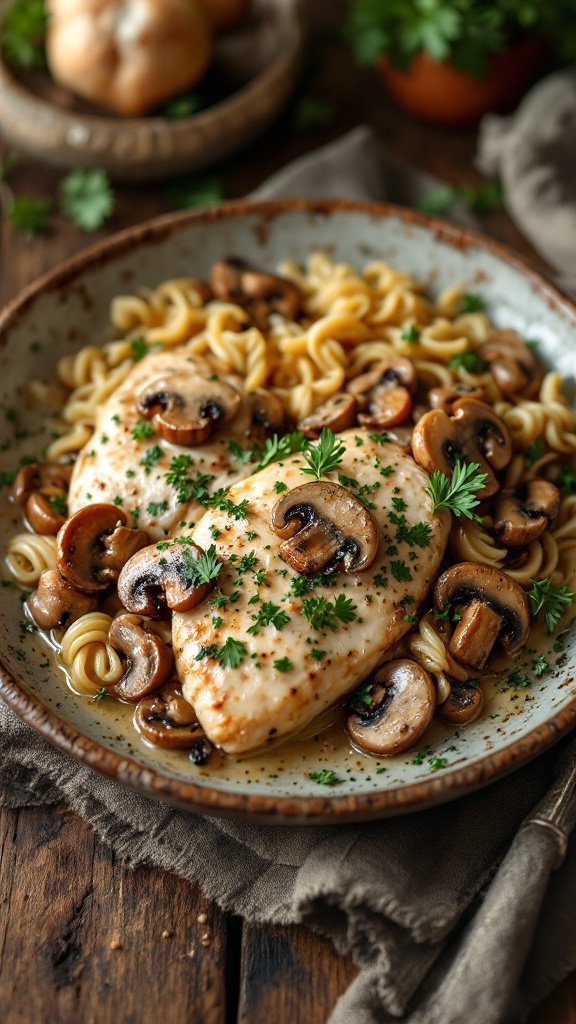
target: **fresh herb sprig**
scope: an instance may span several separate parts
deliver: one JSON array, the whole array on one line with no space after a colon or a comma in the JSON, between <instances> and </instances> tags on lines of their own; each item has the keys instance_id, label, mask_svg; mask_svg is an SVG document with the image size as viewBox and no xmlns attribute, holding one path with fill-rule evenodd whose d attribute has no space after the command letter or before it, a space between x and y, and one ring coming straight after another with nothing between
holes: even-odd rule
<instances>
[{"instance_id":1,"label":"fresh herb sprig","mask_svg":"<svg viewBox=\"0 0 576 1024\"><path fill-rule=\"evenodd\" d=\"M222 568L222 564L218 558L215 545L211 546L196 557L188 547L184 547L182 551L182 558L184 566L184 577L188 587L196 587L210 582L218 577Z\"/></svg>"},{"instance_id":2,"label":"fresh herb sprig","mask_svg":"<svg viewBox=\"0 0 576 1024\"><path fill-rule=\"evenodd\" d=\"M344 444L329 428L323 427L320 434L318 441L315 445L311 445L305 453L306 468L301 469L303 473L314 477L319 481L338 467L341 463L346 450Z\"/></svg>"},{"instance_id":3,"label":"fresh herb sprig","mask_svg":"<svg viewBox=\"0 0 576 1024\"><path fill-rule=\"evenodd\" d=\"M113 212L115 199L106 170L100 168L76 169L64 177L60 183L59 194L61 213L86 232L94 231L100 227Z\"/></svg>"},{"instance_id":4,"label":"fresh herb sprig","mask_svg":"<svg viewBox=\"0 0 576 1024\"><path fill-rule=\"evenodd\" d=\"M531 607L533 618L543 611L546 626L549 633L553 633L559 621L566 610L571 604L576 595L565 586L559 587L552 585L551 578L549 577L539 581L530 579L532 586L527 595L531 603Z\"/></svg>"},{"instance_id":5,"label":"fresh herb sprig","mask_svg":"<svg viewBox=\"0 0 576 1024\"><path fill-rule=\"evenodd\" d=\"M487 474L481 471L480 463L466 463L460 459L455 465L452 478L439 471L435 472L431 475L429 486L426 490L432 501L432 513L442 508L450 509L458 518L462 515L467 518L480 522L479 518L472 510L480 503L475 494L486 484Z\"/></svg>"},{"instance_id":6,"label":"fresh herb sprig","mask_svg":"<svg viewBox=\"0 0 576 1024\"><path fill-rule=\"evenodd\" d=\"M339 623L347 623L355 620L357 607L351 599L340 593L332 602L320 596L305 598L302 602L302 614L312 628L320 632L327 628L335 633L339 628Z\"/></svg>"},{"instance_id":7,"label":"fresh herb sprig","mask_svg":"<svg viewBox=\"0 0 576 1024\"><path fill-rule=\"evenodd\" d=\"M254 471L256 472L273 463L280 461L293 453L302 451L307 447L308 443L302 432L297 431L281 436L274 434L272 438L266 439L264 448L261 452L261 458Z\"/></svg>"},{"instance_id":8,"label":"fresh herb sprig","mask_svg":"<svg viewBox=\"0 0 576 1024\"><path fill-rule=\"evenodd\" d=\"M44 44L47 21L47 14L44 0L14 0L4 12L0 42L2 54L7 63L13 66L27 69L46 66Z\"/></svg>"}]
</instances>

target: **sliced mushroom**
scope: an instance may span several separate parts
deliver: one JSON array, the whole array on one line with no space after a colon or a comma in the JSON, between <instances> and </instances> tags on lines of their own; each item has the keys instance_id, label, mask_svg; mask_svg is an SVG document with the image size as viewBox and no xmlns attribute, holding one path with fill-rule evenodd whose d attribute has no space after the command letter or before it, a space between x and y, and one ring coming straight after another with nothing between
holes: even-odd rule
<instances>
[{"instance_id":1,"label":"sliced mushroom","mask_svg":"<svg viewBox=\"0 0 576 1024\"><path fill-rule=\"evenodd\" d=\"M303 485L287 492L272 509L271 528L284 542L279 546L282 557L301 574L312 575L332 567L338 567L349 573L365 571L372 565L378 550L380 532L369 511L359 500L342 486L328 481L320 481Z\"/></svg>"},{"instance_id":2,"label":"sliced mushroom","mask_svg":"<svg viewBox=\"0 0 576 1024\"><path fill-rule=\"evenodd\" d=\"M370 371L355 378L347 384L347 391L357 397L360 409L357 421L364 426L387 427L406 422L412 410L412 393L415 389L417 381L415 368L411 360L401 357L396 357L379 362Z\"/></svg>"},{"instance_id":3,"label":"sliced mushroom","mask_svg":"<svg viewBox=\"0 0 576 1024\"><path fill-rule=\"evenodd\" d=\"M466 462L479 464L482 471L487 474L486 484L476 494L481 500L495 494L500 486L494 471L500 470L507 466L512 456L512 442L506 425L489 405L472 399L461 399L454 404L450 417L442 409L433 409L424 415L415 426L412 443L414 458L428 473L440 471L451 477L458 455L463 456Z\"/></svg>"},{"instance_id":4,"label":"sliced mushroom","mask_svg":"<svg viewBox=\"0 0 576 1024\"><path fill-rule=\"evenodd\" d=\"M337 392L321 405L310 415L300 422L299 428L306 437L317 439L323 427L329 429L334 433L338 433L355 425L358 403L354 395L341 392Z\"/></svg>"},{"instance_id":5,"label":"sliced mushroom","mask_svg":"<svg viewBox=\"0 0 576 1024\"><path fill-rule=\"evenodd\" d=\"M111 689L114 694L130 702L136 702L166 683L173 671L174 663L172 651L154 631L146 629L142 617L134 615L121 615L113 620L108 633L108 643L126 657L127 666L122 678Z\"/></svg>"},{"instance_id":6,"label":"sliced mushroom","mask_svg":"<svg viewBox=\"0 0 576 1024\"><path fill-rule=\"evenodd\" d=\"M72 471L72 465L49 462L37 462L27 464L20 469L13 483L11 494L11 498L16 504L24 506L31 495L35 492L41 492L47 496L65 494L67 493Z\"/></svg>"},{"instance_id":7,"label":"sliced mushroom","mask_svg":"<svg viewBox=\"0 0 576 1024\"><path fill-rule=\"evenodd\" d=\"M198 584L192 580L189 559L196 559L205 552L195 544L184 545L173 542L166 548L155 544L148 546L134 555L124 566L118 578L118 594L123 605L131 612L155 618L162 616L166 607L178 612L187 611L201 603L211 592L216 582L215 578L209 582Z\"/></svg>"},{"instance_id":8,"label":"sliced mushroom","mask_svg":"<svg viewBox=\"0 0 576 1024\"><path fill-rule=\"evenodd\" d=\"M550 522L557 515L560 503L560 492L555 485L545 480L536 478L516 491L502 491L497 497L494 508L495 524L494 532L497 541L507 547L521 547L538 538L544 531Z\"/></svg>"},{"instance_id":9,"label":"sliced mushroom","mask_svg":"<svg viewBox=\"0 0 576 1024\"><path fill-rule=\"evenodd\" d=\"M26 518L35 533L43 535L56 535L66 520L66 515L58 511L60 503L52 502L51 498L40 492L35 492L28 497L25 507ZM65 494L58 495L65 500Z\"/></svg>"},{"instance_id":10,"label":"sliced mushroom","mask_svg":"<svg viewBox=\"0 0 576 1024\"><path fill-rule=\"evenodd\" d=\"M240 406L241 396L232 386L219 379L210 380L192 371L189 375L179 373L155 380L144 388L137 397L137 407L142 416L152 420L154 428L163 438L176 445L183 446L194 446L204 443L211 435L215 427L229 422L234 418Z\"/></svg>"},{"instance_id":11,"label":"sliced mushroom","mask_svg":"<svg viewBox=\"0 0 576 1024\"><path fill-rule=\"evenodd\" d=\"M257 389L248 396L252 411L252 420L254 425L261 427L266 434L276 433L280 435L284 434L288 428L287 416L281 401L272 393L263 389Z\"/></svg>"},{"instance_id":12,"label":"sliced mushroom","mask_svg":"<svg viewBox=\"0 0 576 1024\"><path fill-rule=\"evenodd\" d=\"M441 704L437 706L435 715L438 719L448 724L459 726L466 724L477 718L483 709L484 701L483 692L480 686L474 686L463 683L453 684L449 697Z\"/></svg>"},{"instance_id":13,"label":"sliced mushroom","mask_svg":"<svg viewBox=\"0 0 576 1024\"><path fill-rule=\"evenodd\" d=\"M440 409L449 415L453 412L455 403L463 398L470 398L485 402L486 394L483 388L461 384L456 384L451 387L439 387L431 389L428 393L429 404L432 409Z\"/></svg>"},{"instance_id":14,"label":"sliced mushroom","mask_svg":"<svg viewBox=\"0 0 576 1024\"><path fill-rule=\"evenodd\" d=\"M417 663L408 659L399 659L385 664L376 674L371 685L371 705L365 709L354 708L348 716L346 726L349 736L356 745L366 752L383 756L389 756L403 752L417 742L432 720L436 702L435 687L429 674Z\"/></svg>"},{"instance_id":15,"label":"sliced mushroom","mask_svg":"<svg viewBox=\"0 0 576 1024\"><path fill-rule=\"evenodd\" d=\"M217 298L227 302L232 302L246 309L254 323L263 329L267 328L270 313L278 313L290 319L295 319L299 314L302 303L302 297L298 288L290 281L284 278L254 270L243 259L231 258L214 264L210 274L210 285Z\"/></svg>"},{"instance_id":16,"label":"sliced mushroom","mask_svg":"<svg viewBox=\"0 0 576 1024\"><path fill-rule=\"evenodd\" d=\"M524 645L530 628L530 616L528 600L522 588L509 576L490 566L478 563L464 562L448 569L439 578L435 586L434 597L436 605L441 611L449 604L454 608L460 608L461 614L449 644L449 651L460 662L475 669L484 668L497 641L506 653L514 653Z\"/></svg>"},{"instance_id":17,"label":"sliced mushroom","mask_svg":"<svg viewBox=\"0 0 576 1024\"><path fill-rule=\"evenodd\" d=\"M489 363L490 371L504 395L510 397L520 394L530 397L538 388L541 375L534 355L523 340L512 330L500 330L495 332L478 350L479 356Z\"/></svg>"},{"instance_id":18,"label":"sliced mushroom","mask_svg":"<svg viewBox=\"0 0 576 1024\"><path fill-rule=\"evenodd\" d=\"M127 517L121 509L111 504L96 504L84 507L68 519L58 534L57 543L58 552L57 565L63 577L74 586L81 590L90 592L104 589L117 580L122 567L136 551L149 544L149 537L146 531L126 528Z\"/></svg>"},{"instance_id":19,"label":"sliced mushroom","mask_svg":"<svg viewBox=\"0 0 576 1024\"><path fill-rule=\"evenodd\" d=\"M41 629L48 630L59 628L66 628L72 623L83 615L96 610L98 603L97 594L87 594L80 591L65 580L57 569L45 570L40 577L37 589L30 597L28 601L28 607L36 625Z\"/></svg>"},{"instance_id":20,"label":"sliced mushroom","mask_svg":"<svg viewBox=\"0 0 576 1024\"><path fill-rule=\"evenodd\" d=\"M134 724L139 733L152 744L167 749L183 750L192 748L200 741L205 740L203 731L199 725L194 709L184 698L179 683L171 682L162 686L153 696L147 697L140 701L134 713Z\"/></svg>"}]
</instances>

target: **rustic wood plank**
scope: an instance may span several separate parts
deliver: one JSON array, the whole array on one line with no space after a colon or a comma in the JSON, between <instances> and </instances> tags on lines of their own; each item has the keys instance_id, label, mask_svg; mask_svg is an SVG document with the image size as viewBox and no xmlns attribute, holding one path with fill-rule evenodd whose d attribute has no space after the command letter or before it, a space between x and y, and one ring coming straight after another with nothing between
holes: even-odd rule
<instances>
[{"instance_id":1,"label":"rustic wood plank","mask_svg":"<svg viewBox=\"0 0 576 1024\"><path fill-rule=\"evenodd\" d=\"M243 934L242 955L242 979L237 1024L324 1024L338 999L357 974L357 969L350 959L338 955L330 942L302 927L287 928L245 925Z\"/></svg>"},{"instance_id":2,"label":"rustic wood plank","mask_svg":"<svg viewBox=\"0 0 576 1024\"><path fill-rule=\"evenodd\" d=\"M2 953L0 965L0 1001L3 1024L67 1024L74 1019L89 1024L152 1024L163 1018L175 1024L226 1024L227 933L224 915L185 881L151 868L129 869L74 814L50 808L32 808L21 811L4 811L0 821L3 855L0 891Z\"/></svg>"}]
</instances>

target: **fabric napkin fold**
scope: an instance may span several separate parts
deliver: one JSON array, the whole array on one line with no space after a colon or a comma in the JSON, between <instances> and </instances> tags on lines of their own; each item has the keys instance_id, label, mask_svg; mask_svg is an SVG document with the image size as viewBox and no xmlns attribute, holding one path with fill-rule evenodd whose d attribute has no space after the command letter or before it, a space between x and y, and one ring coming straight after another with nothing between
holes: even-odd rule
<instances>
[{"instance_id":1,"label":"fabric napkin fold","mask_svg":"<svg viewBox=\"0 0 576 1024\"><path fill-rule=\"evenodd\" d=\"M365 825L322 827L277 827L206 818L171 809L130 791L67 758L21 722L5 705L0 704L0 798L9 806L63 802L90 823L104 840L133 864L148 863L176 873L194 883L226 909L254 921L305 924L331 938L339 952L351 954L362 970L336 1006L329 1024L382 1024L401 1018L411 1024L521 1024L532 1006L576 966L576 846L567 839L576 822L576 741L567 740L515 774L482 791L436 809ZM285 169L258 190L257 197L284 195L331 195L345 198L388 199L410 205L438 182L391 157L367 129L361 128Z\"/></svg>"}]
</instances>

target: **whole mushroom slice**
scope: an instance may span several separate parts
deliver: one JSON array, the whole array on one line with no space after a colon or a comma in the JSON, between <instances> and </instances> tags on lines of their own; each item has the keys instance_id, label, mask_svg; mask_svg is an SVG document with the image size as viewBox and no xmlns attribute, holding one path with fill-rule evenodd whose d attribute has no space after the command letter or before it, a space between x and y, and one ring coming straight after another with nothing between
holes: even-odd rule
<instances>
[{"instance_id":1,"label":"whole mushroom slice","mask_svg":"<svg viewBox=\"0 0 576 1024\"><path fill-rule=\"evenodd\" d=\"M418 741L432 720L436 703L436 693L434 684L429 674L417 663L408 659L399 659L385 664L376 674L371 682L371 703L369 707L360 709L354 707L346 721L346 728L353 743L364 751L381 756L390 756L401 753Z\"/></svg>"},{"instance_id":2,"label":"whole mushroom slice","mask_svg":"<svg viewBox=\"0 0 576 1024\"><path fill-rule=\"evenodd\" d=\"M141 617L134 615L121 615L114 619L109 629L108 640L110 645L124 655L127 663L126 669L120 680L110 689L116 695L129 702L138 701L167 682L174 669L174 660L172 651L156 633L146 628Z\"/></svg>"},{"instance_id":3,"label":"whole mushroom slice","mask_svg":"<svg viewBox=\"0 0 576 1024\"><path fill-rule=\"evenodd\" d=\"M153 745L168 749L182 750L190 749L200 742L205 741L205 737L192 707L184 698L179 683L171 682L164 685L151 696L146 697L139 702L134 713L134 724L138 732Z\"/></svg>"},{"instance_id":4,"label":"whole mushroom slice","mask_svg":"<svg viewBox=\"0 0 576 1024\"><path fill-rule=\"evenodd\" d=\"M60 572L67 581L80 590L90 592L104 589L117 580L122 567L136 551L149 544L149 537L146 531L126 528L127 517L121 509L111 504L94 504L81 509L67 520L57 536L57 565Z\"/></svg>"},{"instance_id":5,"label":"whole mushroom slice","mask_svg":"<svg viewBox=\"0 0 576 1024\"><path fill-rule=\"evenodd\" d=\"M192 372L185 376L181 373L160 378L147 385L137 396L137 407L142 416L151 420L156 431L166 440L178 446L194 446L202 444L210 437L215 427L228 423L234 418L240 408L241 396L237 390L220 379L210 380Z\"/></svg>"},{"instance_id":6,"label":"whole mushroom slice","mask_svg":"<svg viewBox=\"0 0 576 1024\"><path fill-rule=\"evenodd\" d=\"M396 425L405 422L410 415L412 408L412 394L415 390L417 381L416 369L410 359L400 357L396 357L378 362L372 369L349 382L346 389L358 399L360 410L358 414L358 422L365 426L383 427Z\"/></svg>"},{"instance_id":7,"label":"whole mushroom slice","mask_svg":"<svg viewBox=\"0 0 576 1024\"><path fill-rule=\"evenodd\" d=\"M217 578L205 583L198 583L193 568L193 562L205 552L193 543L185 545L172 542L167 546L150 545L136 553L124 566L119 575L117 589L119 598L128 611L154 618L162 616L166 607L179 612L187 611L201 603L213 589Z\"/></svg>"},{"instance_id":8,"label":"whole mushroom slice","mask_svg":"<svg viewBox=\"0 0 576 1024\"><path fill-rule=\"evenodd\" d=\"M484 705L483 691L480 687L463 683L453 685L449 697L441 704L436 707L436 717L441 721L447 724L459 726L466 724L476 719L480 714Z\"/></svg>"},{"instance_id":9,"label":"whole mushroom slice","mask_svg":"<svg viewBox=\"0 0 576 1024\"><path fill-rule=\"evenodd\" d=\"M290 281L284 278L255 270L244 260L234 257L214 263L210 273L210 285L216 297L227 302L232 302L245 308L256 325L264 329L268 326L268 321L270 313L278 313L289 319L296 319L302 306L302 296L298 288Z\"/></svg>"},{"instance_id":10,"label":"whole mushroom slice","mask_svg":"<svg viewBox=\"0 0 576 1024\"><path fill-rule=\"evenodd\" d=\"M497 641L505 652L511 654L517 651L525 644L530 628L530 614L527 596L515 580L493 567L478 563L464 562L447 569L439 578L435 587L434 598L437 608L443 611L447 605L460 609L461 615L449 644L449 652L460 662L475 669L484 668Z\"/></svg>"},{"instance_id":11,"label":"whole mushroom slice","mask_svg":"<svg viewBox=\"0 0 576 1024\"><path fill-rule=\"evenodd\" d=\"M96 610L98 603L98 598L96 594L87 594L80 591L65 580L57 569L51 569L43 572L39 579L37 589L28 600L28 607L35 623L40 629L47 630L58 628L66 628L83 615Z\"/></svg>"},{"instance_id":12,"label":"whole mushroom slice","mask_svg":"<svg viewBox=\"0 0 576 1024\"><path fill-rule=\"evenodd\" d=\"M495 331L495 332L478 350L479 356L489 363L491 373L505 396L510 397L521 393L529 397L537 390L541 376L535 356L523 340L514 331L508 330Z\"/></svg>"},{"instance_id":13,"label":"whole mushroom slice","mask_svg":"<svg viewBox=\"0 0 576 1024\"><path fill-rule=\"evenodd\" d=\"M467 463L478 463L482 472L486 473L486 483L477 493L478 498L485 499L496 493L500 485L495 473L508 465L513 452L511 439L506 425L490 406L474 399L465 398L455 402L450 416L441 409L432 409L420 418L414 429L412 447L415 460L429 473L440 471L451 477L458 456L462 456Z\"/></svg>"},{"instance_id":14,"label":"whole mushroom slice","mask_svg":"<svg viewBox=\"0 0 576 1024\"><path fill-rule=\"evenodd\" d=\"M558 489L554 484L542 479L535 479L515 491L502 491L495 500L494 512L495 522L494 533L497 541L507 547L521 547L538 538L558 512L561 497Z\"/></svg>"},{"instance_id":15,"label":"whole mushroom slice","mask_svg":"<svg viewBox=\"0 0 576 1024\"><path fill-rule=\"evenodd\" d=\"M310 415L299 423L299 428L306 437L316 439L320 436L321 430L326 427L336 434L355 425L358 406L358 401L354 395L343 392L337 392L321 405Z\"/></svg>"},{"instance_id":16,"label":"whole mushroom slice","mask_svg":"<svg viewBox=\"0 0 576 1024\"><path fill-rule=\"evenodd\" d=\"M482 387L462 384L456 384L451 387L438 387L431 389L428 393L429 404L432 409L440 409L449 415L452 413L455 403L464 398L472 398L483 402L486 398L486 393Z\"/></svg>"},{"instance_id":17,"label":"whole mushroom slice","mask_svg":"<svg viewBox=\"0 0 576 1024\"><path fill-rule=\"evenodd\" d=\"M302 485L287 492L273 508L271 518L271 528L283 541L279 548L282 558L301 574L313 575L332 566L350 573L366 571L372 564L378 552L379 540L378 528L368 509L353 495L342 486L328 481L319 481Z\"/></svg>"}]
</instances>

